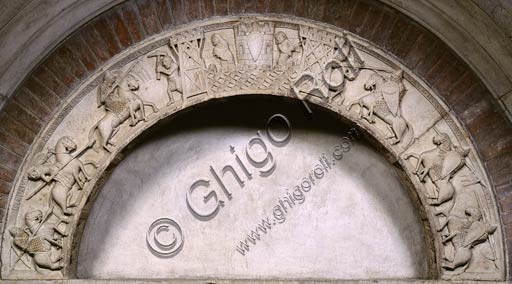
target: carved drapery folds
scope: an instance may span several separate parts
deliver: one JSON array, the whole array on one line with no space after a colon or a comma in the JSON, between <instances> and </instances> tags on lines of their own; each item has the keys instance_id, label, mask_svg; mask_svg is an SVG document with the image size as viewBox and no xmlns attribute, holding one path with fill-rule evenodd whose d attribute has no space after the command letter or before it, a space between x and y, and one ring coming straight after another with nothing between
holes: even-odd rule
<instances>
[{"instance_id":1,"label":"carved drapery folds","mask_svg":"<svg viewBox=\"0 0 512 284\"><path fill-rule=\"evenodd\" d=\"M2 246L2 276L8 278L22 278L59 279L68 277L74 235L79 217L98 179L117 153L140 133L161 119L189 106L214 98L243 94L281 95L308 101L333 110L366 130L391 152L407 173L426 212L435 242L437 267L440 277L450 279L504 279L503 245L495 201L484 170L464 132L431 90L386 53L362 39L343 31L334 31L312 23L261 17L248 17L240 19L224 19L178 31L170 31L121 54L88 81L83 83L41 134L24 165L24 174L19 176L11 204Z\"/></svg>"}]
</instances>

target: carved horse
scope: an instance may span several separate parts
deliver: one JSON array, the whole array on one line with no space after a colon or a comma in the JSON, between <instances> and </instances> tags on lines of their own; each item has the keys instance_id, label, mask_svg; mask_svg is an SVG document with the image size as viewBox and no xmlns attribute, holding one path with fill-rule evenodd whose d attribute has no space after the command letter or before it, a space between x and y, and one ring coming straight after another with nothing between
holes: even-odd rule
<instances>
[{"instance_id":1,"label":"carved horse","mask_svg":"<svg viewBox=\"0 0 512 284\"><path fill-rule=\"evenodd\" d=\"M55 159L55 163L47 163L47 159L36 161L36 165L31 167L28 172L28 178L32 180L41 180L45 183L26 197L27 200L33 197L41 189L46 185L53 182L50 197L50 207L55 205L60 208L61 212L65 215L70 215L73 213L67 209L69 208L68 200L70 191L77 184L81 190L87 181L91 179L90 175L85 168L86 165L91 165L97 169L97 165L93 162L88 161L84 163L80 159L73 155L77 148L76 144L69 136L64 136L57 141L54 151L50 151L49 155L54 155ZM62 216L57 216L62 219L66 219Z\"/></svg>"},{"instance_id":2,"label":"carved horse","mask_svg":"<svg viewBox=\"0 0 512 284\"><path fill-rule=\"evenodd\" d=\"M347 107L347 112L351 109L353 105L357 104L360 108L359 113L359 118L363 118L367 120L371 123L375 123L375 116L385 122L392 135L387 139L391 139L391 144L399 144L407 135L409 140L404 143L407 148L414 140L414 133L412 128L405 118L401 116L400 107L400 101L405 92L405 87L402 82L402 71L399 71L386 78L376 73L371 74L364 84L364 89L370 92L349 103ZM367 109L367 114L364 113Z\"/></svg>"},{"instance_id":3,"label":"carved horse","mask_svg":"<svg viewBox=\"0 0 512 284\"><path fill-rule=\"evenodd\" d=\"M413 154L406 154L403 159L408 159L411 157L417 158L417 162L415 172L421 182L425 182L426 177L428 176L434 185L437 187L438 193L437 197L431 197L432 200L431 205L438 206L453 199L455 193L455 189L451 182L452 177L466 164L465 158L469 154L469 150L458 147L453 145L448 135L444 133L441 133L434 136L432 141L436 148L423 152L419 155Z\"/></svg>"},{"instance_id":4,"label":"carved horse","mask_svg":"<svg viewBox=\"0 0 512 284\"><path fill-rule=\"evenodd\" d=\"M106 99L104 104L106 112L103 118L98 121L92 128L89 133L89 141L85 147L92 147L96 142L110 153L110 148L116 145L110 140L117 132L119 128L127 119L131 119L131 126L135 125L142 120L147 121L144 109L147 106L151 107L154 113L158 112L158 108L153 103L141 100L139 96L135 93L139 88L139 84L137 80L130 75L120 79L119 83L113 86L112 91L107 95L111 99Z\"/></svg>"}]
</instances>

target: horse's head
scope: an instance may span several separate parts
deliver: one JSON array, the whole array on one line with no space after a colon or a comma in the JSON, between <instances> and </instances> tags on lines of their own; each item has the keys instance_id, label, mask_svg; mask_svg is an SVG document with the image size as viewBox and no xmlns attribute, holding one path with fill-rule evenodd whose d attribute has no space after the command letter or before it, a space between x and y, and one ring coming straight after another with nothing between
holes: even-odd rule
<instances>
[{"instance_id":1,"label":"horse's head","mask_svg":"<svg viewBox=\"0 0 512 284\"><path fill-rule=\"evenodd\" d=\"M368 78L364 84L364 89L368 91L375 91L380 81L382 81L382 77L376 73L372 73Z\"/></svg>"},{"instance_id":2,"label":"horse's head","mask_svg":"<svg viewBox=\"0 0 512 284\"><path fill-rule=\"evenodd\" d=\"M77 144L73 141L71 137L67 136L63 136L57 141L56 148L56 152L61 153L69 153L74 152L77 148Z\"/></svg>"},{"instance_id":3,"label":"horse's head","mask_svg":"<svg viewBox=\"0 0 512 284\"><path fill-rule=\"evenodd\" d=\"M127 76L126 81L127 86L129 90L133 91L138 90L140 86L138 81L137 78L136 78L132 76Z\"/></svg>"}]
</instances>

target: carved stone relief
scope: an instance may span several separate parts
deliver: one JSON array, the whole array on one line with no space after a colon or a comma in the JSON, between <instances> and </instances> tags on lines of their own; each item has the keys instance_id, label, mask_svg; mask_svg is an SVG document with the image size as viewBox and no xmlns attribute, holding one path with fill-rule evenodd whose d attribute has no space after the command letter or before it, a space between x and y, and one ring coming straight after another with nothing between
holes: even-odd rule
<instances>
[{"instance_id":1,"label":"carved stone relief","mask_svg":"<svg viewBox=\"0 0 512 284\"><path fill-rule=\"evenodd\" d=\"M97 180L118 152L145 129L177 111L206 100L242 94L255 94L289 96L324 106L351 120L372 135L393 154L398 162L407 172L425 208L435 241L439 274L442 278L501 280L504 274L503 245L495 201L484 170L463 130L449 114L445 106L428 87L384 52L363 39L344 31L334 31L318 24L265 17L248 17L210 21L185 30L170 31L121 54L76 90L59 114L37 138L37 142L24 166L24 174L18 177L2 246L2 276L8 278L62 279L68 277L73 238L80 215Z\"/></svg>"}]
</instances>

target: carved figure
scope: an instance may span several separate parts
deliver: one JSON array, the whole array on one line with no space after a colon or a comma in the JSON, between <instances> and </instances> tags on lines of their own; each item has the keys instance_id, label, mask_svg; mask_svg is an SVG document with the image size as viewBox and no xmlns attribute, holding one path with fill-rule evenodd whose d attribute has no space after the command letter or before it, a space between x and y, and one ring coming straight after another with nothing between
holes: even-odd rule
<instances>
[{"instance_id":1,"label":"carved figure","mask_svg":"<svg viewBox=\"0 0 512 284\"><path fill-rule=\"evenodd\" d=\"M63 257L61 252L62 244L62 238L67 236L66 232L59 229L57 225L45 221L49 214L48 212L44 217L42 210L35 210L26 213L24 219L25 225L22 227L13 227L8 230L13 239L12 246L16 253L17 257L14 266L21 260L24 264L28 266L27 262L23 259L26 253L32 258L36 271L42 272L38 269L57 270L63 269L64 265L62 261Z\"/></svg>"},{"instance_id":2,"label":"carved figure","mask_svg":"<svg viewBox=\"0 0 512 284\"><path fill-rule=\"evenodd\" d=\"M156 57L156 63L155 67L156 75L156 79L160 80L163 73L167 78L167 94L169 98L167 105L172 105L175 101L173 94L175 92L179 94L183 101L183 91L181 81L181 77L178 63L176 59L172 56L170 56L165 53L155 53L147 57Z\"/></svg>"},{"instance_id":3,"label":"carved figure","mask_svg":"<svg viewBox=\"0 0 512 284\"><path fill-rule=\"evenodd\" d=\"M279 54L277 60L277 67L285 67L291 65L297 65L299 62L302 55L303 50L301 44L293 45L290 41L285 33L281 31L275 32L275 39Z\"/></svg>"},{"instance_id":4,"label":"carved figure","mask_svg":"<svg viewBox=\"0 0 512 284\"><path fill-rule=\"evenodd\" d=\"M442 223L438 229L438 231L442 231L445 227L448 228L449 234L443 236L443 243L445 244L449 242L453 245L454 251L453 258L444 257L445 262L441 265L448 270L454 270L462 266L461 272L465 271L467 268L473 255L472 250L474 247L488 240L488 238L496 231L497 226L489 224L485 222L479 209L470 207L465 210L466 216L461 217L451 214L446 216L446 220ZM493 255L490 259L495 260Z\"/></svg>"},{"instance_id":5,"label":"carved figure","mask_svg":"<svg viewBox=\"0 0 512 284\"><path fill-rule=\"evenodd\" d=\"M218 33L214 33L211 37L211 41L214 48L213 47L212 53L219 63L219 65L223 67L224 68L230 65L234 65L235 63L234 56L229 47L229 45L227 41L219 34Z\"/></svg>"},{"instance_id":6,"label":"carved figure","mask_svg":"<svg viewBox=\"0 0 512 284\"><path fill-rule=\"evenodd\" d=\"M419 155L411 154L406 154L404 158L408 159L411 157L417 158L417 162L415 172L421 182L425 182L426 177L428 176L437 189L438 193L437 197L428 197L432 200L431 205L440 205L452 199L455 192L454 185L450 182L453 177L466 163L465 159L469 153L469 149L465 149L453 145L448 135L444 133L439 133L433 137L432 143L437 146L435 148L424 152Z\"/></svg>"},{"instance_id":7,"label":"carved figure","mask_svg":"<svg viewBox=\"0 0 512 284\"><path fill-rule=\"evenodd\" d=\"M357 104L360 108L359 113L359 118L363 118L372 124L375 123L375 117L378 117L385 122L392 135L388 137L393 145L401 142L408 133L409 135L409 141L403 143L407 146L413 142L414 138L413 130L409 123L401 116L400 103L403 96L406 90L402 80L404 73L400 70L388 77L384 77L376 73L371 74L364 85L365 90L370 91L358 99L348 104L347 110L351 109L353 105ZM368 112L365 114L365 109Z\"/></svg>"},{"instance_id":8,"label":"carved figure","mask_svg":"<svg viewBox=\"0 0 512 284\"><path fill-rule=\"evenodd\" d=\"M49 163L50 157L43 158L36 161L36 165L32 166L28 171L28 178L35 181L42 180L44 183L26 197L27 200L31 198L47 185L51 185L50 203L50 207L57 206L65 217L73 213L68 209L70 205L68 201L70 197L70 192L76 184L80 191L86 185L84 184L92 178L84 166L91 165L96 168L95 162L87 162L83 163L77 156L81 154L73 155L77 148L76 144L69 136L64 136L57 141L54 151L48 153L54 157L54 161ZM66 218L52 210L59 218L65 220Z\"/></svg>"},{"instance_id":9,"label":"carved figure","mask_svg":"<svg viewBox=\"0 0 512 284\"><path fill-rule=\"evenodd\" d=\"M104 106L106 112L105 116L96 123L89 132L89 141L87 147L92 147L97 141L106 151L110 152L112 147L116 145L110 140L117 132L121 124L130 118L130 126L134 126L142 120L147 121L144 107L147 106L151 107L154 113L158 112L158 108L153 103L141 100L137 93L140 87L137 79L133 76L129 74L131 68L123 74L118 71L106 72L104 79L98 90L98 107Z\"/></svg>"}]
</instances>

